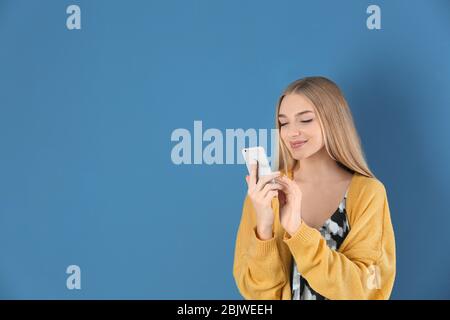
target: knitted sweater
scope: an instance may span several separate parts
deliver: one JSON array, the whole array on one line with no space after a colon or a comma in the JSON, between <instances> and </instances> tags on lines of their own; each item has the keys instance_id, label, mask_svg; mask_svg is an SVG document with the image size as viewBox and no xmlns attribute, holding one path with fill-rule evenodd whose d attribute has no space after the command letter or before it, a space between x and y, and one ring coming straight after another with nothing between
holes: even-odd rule
<instances>
[{"instance_id":1,"label":"knitted sweater","mask_svg":"<svg viewBox=\"0 0 450 320\"><path fill-rule=\"evenodd\" d=\"M386 189L379 180L354 173L348 189L347 208L350 230L346 238L337 251L331 250L318 230L310 227L303 221L296 233L291 236L282 228L279 218L279 203L277 197L271 201L275 217L273 228L273 238L266 240L258 239L256 231L256 217L251 201L247 196L244 202L241 219L236 238L233 271L234 278L240 293L245 299L282 300L290 300L292 291L289 278L292 272L292 259L295 259L298 270L316 292L329 299L389 299L395 279L396 266L394 233L391 221ZM292 172L288 172L288 176L292 179Z\"/></svg>"}]
</instances>

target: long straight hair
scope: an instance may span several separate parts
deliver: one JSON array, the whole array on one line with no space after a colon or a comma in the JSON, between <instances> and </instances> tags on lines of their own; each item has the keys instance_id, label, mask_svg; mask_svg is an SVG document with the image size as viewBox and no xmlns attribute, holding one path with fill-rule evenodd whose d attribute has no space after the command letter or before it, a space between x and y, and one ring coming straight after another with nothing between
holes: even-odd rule
<instances>
[{"instance_id":1,"label":"long straight hair","mask_svg":"<svg viewBox=\"0 0 450 320\"><path fill-rule=\"evenodd\" d=\"M293 159L289 151L281 138L280 129L281 127L278 118L280 106L283 99L286 95L293 94L300 94L310 100L314 106L318 117L324 139L326 150L330 157L338 163L338 165L351 172L355 172L368 177L374 177L366 162L362 148L360 139L356 130L350 109L339 87L332 81L324 77L307 77L295 81L288 85L278 100L276 108L276 116L275 121L278 132L278 151L275 159L277 162L275 166L278 170L286 172L293 170L297 164L297 160Z\"/></svg>"}]
</instances>

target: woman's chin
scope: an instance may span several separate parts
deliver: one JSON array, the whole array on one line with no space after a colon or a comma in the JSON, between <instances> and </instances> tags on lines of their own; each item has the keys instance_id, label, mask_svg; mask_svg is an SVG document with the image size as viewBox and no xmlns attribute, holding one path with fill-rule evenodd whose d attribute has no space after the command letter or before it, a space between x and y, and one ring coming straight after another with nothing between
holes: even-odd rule
<instances>
[{"instance_id":1,"label":"woman's chin","mask_svg":"<svg viewBox=\"0 0 450 320\"><path fill-rule=\"evenodd\" d=\"M290 153L291 153L291 157L295 160L301 160L305 158L305 155L303 151L297 150L291 150Z\"/></svg>"}]
</instances>

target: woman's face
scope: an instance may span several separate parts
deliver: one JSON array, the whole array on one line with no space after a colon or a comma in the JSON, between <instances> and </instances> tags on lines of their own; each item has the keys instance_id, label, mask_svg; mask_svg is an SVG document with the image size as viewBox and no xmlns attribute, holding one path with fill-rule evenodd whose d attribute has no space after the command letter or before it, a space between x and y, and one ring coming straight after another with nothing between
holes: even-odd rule
<instances>
[{"instance_id":1,"label":"woman's face","mask_svg":"<svg viewBox=\"0 0 450 320\"><path fill-rule=\"evenodd\" d=\"M292 157L297 160L305 159L322 149L324 143L318 117L316 114L314 106L307 98L300 94L289 94L284 97L279 109L278 120L280 124L280 134L281 138L288 149Z\"/></svg>"}]
</instances>

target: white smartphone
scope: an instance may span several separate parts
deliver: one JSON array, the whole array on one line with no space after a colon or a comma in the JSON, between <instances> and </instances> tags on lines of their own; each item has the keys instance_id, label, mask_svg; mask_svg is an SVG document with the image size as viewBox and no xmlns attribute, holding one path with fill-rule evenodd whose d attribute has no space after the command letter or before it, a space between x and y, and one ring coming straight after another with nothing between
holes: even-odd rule
<instances>
[{"instance_id":1,"label":"white smartphone","mask_svg":"<svg viewBox=\"0 0 450 320\"><path fill-rule=\"evenodd\" d=\"M259 146L258 147L242 148L242 154L244 159L249 173L250 173L250 165L258 163L258 177L260 177L271 174L272 172L266 153L263 147Z\"/></svg>"}]
</instances>

